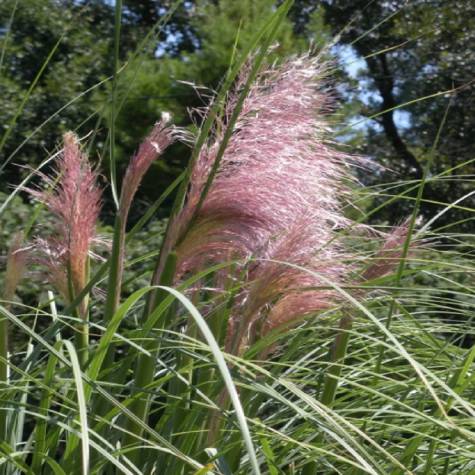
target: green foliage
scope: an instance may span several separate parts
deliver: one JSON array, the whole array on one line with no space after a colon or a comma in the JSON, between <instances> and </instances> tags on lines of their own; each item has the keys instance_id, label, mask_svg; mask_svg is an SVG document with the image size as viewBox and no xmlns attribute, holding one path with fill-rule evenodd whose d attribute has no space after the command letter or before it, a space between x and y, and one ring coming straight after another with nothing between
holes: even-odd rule
<instances>
[{"instance_id":1,"label":"green foliage","mask_svg":"<svg viewBox=\"0 0 475 475\"><path fill-rule=\"evenodd\" d=\"M4 107L0 113L0 122L2 126L2 155L8 159L12 158L16 163L36 165L43 159L45 147L52 147L62 131L73 129L88 119L96 109L96 105L91 103L90 97L80 98L57 115L57 111L107 75L108 36L110 31L109 19L82 8L66 8L53 2L40 2L33 0L18 2L7 0L0 5L0 21L5 33L0 39L0 45L4 52L0 81L2 86ZM20 116L15 121L15 116L36 77L37 81ZM11 24L7 23L16 4ZM41 125L41 133L33 133ZM45 61L52 52L51 59Z\"/></svg>"},{"instance_id":2,"label":"green foliage","mask_svg":"<svg viewBox=\"0 0 475 475\"><path fill-rule=\"evenodd\" d=\"M450 108L440 145L437 149L431 173L440 173L450 167L462 166L457 173L465 175L473 174L473 152L471 132L475 124L472 112L474 97L474 54L470 44L474 42L473 2L463 0L451 2L437 1L433 2L417 1L376 2L322 1L326 20L334 34L342 33L339 45L352 48L358 58L363 59L354 88L359 88L359 94L352 94L362 116L367 118L366 138L360 142L361 151L387 167L391 172L377 176L377 181L393 181L395 172L404 177L420 179L428 157L427 152L433 143L450 97ZM471 182L449 177L435 184L429 183L425 191L421 212L429 217L441 210L440 198L445 197L449 201L455 201L470 192ZM459 225L465 230L474 229L469 213L454 209L458 216L453 221L468 220ZM406 209L400 203L387 209L383 219L391 215L405 215Z\"/></svg>"}]
</instances>

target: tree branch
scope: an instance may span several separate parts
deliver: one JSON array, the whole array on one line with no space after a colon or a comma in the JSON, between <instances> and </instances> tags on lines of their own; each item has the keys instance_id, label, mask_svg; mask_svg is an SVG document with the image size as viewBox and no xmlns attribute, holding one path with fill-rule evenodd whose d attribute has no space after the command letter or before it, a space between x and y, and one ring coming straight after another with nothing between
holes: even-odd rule
<instances>
[{"instance_id":1,"label":"tree branch","mask_svg":"<svg viewBox=\"0 0 475 475\"><path fill-rule=\"evenodd\" d=\"M381 115L381 124L388 139L398 155L411 169L412 174L418 179L422 178L423 171L421 166L414 155L408 148L400 135L394 120L394 109L397 105L394 96L394 80L388 65L387 57L384 52L376 56L366 57L366 62L369 70L375 82L377 88L382 98L382 102L380 111L385 113Z\"/></svg>"}]
</instances>

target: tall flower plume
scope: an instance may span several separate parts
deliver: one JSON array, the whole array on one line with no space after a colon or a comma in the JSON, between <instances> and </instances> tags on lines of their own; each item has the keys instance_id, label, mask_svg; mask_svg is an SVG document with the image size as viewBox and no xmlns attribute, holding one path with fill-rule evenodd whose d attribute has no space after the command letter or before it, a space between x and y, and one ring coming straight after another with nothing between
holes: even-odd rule
<instances>
[{"instance_id":1,"label":"tall flower plume","mask_svg":"<svg viewBox=\"0 0 475 475\"><path fill-rule=\"evenodd\" d=\"M329 106L329 99L318 82L326 72L318 58L304 56L262 73L252 88L245 102L215 179L190 231L178 248L182 270L195 268L200 259L206 260L229 257L231 253L243 258L254 255L257 249L267 245L270 238L286 230L294 218L305 215L314 216L332 226L340 226L347 222L339 211L339 200L346 193L341 179L347 176L347 166L351 161L350 157L332 148L326 139L326 124L322 119ZM221 137L217 137L216 142L203 150L194 171L189 200L182 214L182 220L191 215L215 157Z\"/></svg>"},{"instance_id":2,"label":"tall flower plume","mask_svg":"<svg viewBox=\"0 0 475 475\"><path fill-rule=\"evenodd\" d=\"M153 163L181 133L179 128L167 126L167 116L160 121L156 123L152 130L140 146L137 152L130 161L125 174L122 185L120 208L122 220L125 224L132 201L145 174Z\"/></svg>"},{"instance_id":3,"label":"tall flower plume","mask_svg":"<svg viewBox=\"0 0 475 475\"><path fill-rule=\"evenodd\" d=\"M225 349L238 354L246 344L276 328L290 325L300 318L326 309L338 302L339 294L327 286L329 281L337 285L349 282L353 273L352 254L340 242L337 231L350 228L351 223L342 213L342 204L348 193L347 184L351 179L350 166L361 163L362 159L340 152L328 138L327 116L331 106L331 96L323 81L328 66L317 57L303 55L260 73L247 96L214 180L198 210L200 196L216 157L222 135L217 134L214 142L203 149L194 168L187 202L175 226L178 261L178 277L217 262L240 259L245 269L246 284L236 300L235 311L229 321ZM401 228L381 251L386 258L405 232ZM228 100L228 117L236 103L237 92ZM387 267L370 272L389 271Z\"/></svg>"},{"instance_id":4,"label":"tall flower plume","mask_svg":"<svg viewBox=\"0 0 475 475\"><path fill-rule=\"evenodd\" d=\"M327 290L319 290L323 283L315 276L319 273L328 279L340 281L349 271L345 262L346 252L334 241L335 231L350 224L341 211L341 201L347 193L345 180L350 179L349 165L358 160L336 149L328 139L325 117L330 107L329 95L321 81L327 69L318 57L304 55L261 73L247 96L215 178L200 208L195 209L219 147L220 136L202 152L193 171L188 201L179 219L182 228L177 232L179 244L177 248L179 275L212 263L236 258L253 260L247 273L248 284L239 299L242 306L231 320L228 332L228 349L236 344L230 344L237 332L243 335L266 314L275 323L265 322L261 325L263 331L296 316L289 313L291 301L296 312L305 314L327 308L332 300L332 293ZM193 216L193 224L185 236L180 236L180 231ZM236 97L230 97L228 111L235 105ZM311 273L298 270L299 265L315 272Z\"/></svg>"},{"instance_id":5,"label":"tall flower plume","mask_svg":"<svg viewBox=\"0 0 475 475\"><path fill-rule=\"evenodd\" d=\"M15 293L17 287L22 278L25 271L28 255L28 250L24 245L24 238L22 232L18 232L13 235L8 254L6 269L3 292L3 298L7 301L12 299Z\"/></svg>"},{"instance_id":6,"label":"tall flower plume","mask_svg":"<svg viewBox=\"0 0 475 475\"><path fill-rule=\"evenodd\" d=\"M32 195L41 201L54 216L56 220L54 235L36 240L43 255L43 261L46 265L52 282L68 301L81 292L87 282L87 264L92 245L96 238L96 225L101 205L101 191L97 182L98 177L97 173L91 166L85 154L81 152L78 139L71 131L64 135L64 148L60 155L55 173L51 176L42 175L45 186L43 190L29 190ZM72 290L69 285L68 281L72 283Z\"/></svg>"},{"instance_id":7,"label":"tall flower plume","mask_svg":"<svg viewBox=\"0 0 475 475\"><path fill-rule=\"evenodd\" d=\"M386 236L383 244L377 254L375 255L367 269L363 272L362 277L366 280L370 280L385 276L393 271L398 264L403 254L403 250L409 230L409 220L406 221L392 229ZM415 244L411 242L410 253L413 253Z\"/></svg>"},{"instance_id":8,"label":"tall flower plume","mask_svg":"<svg viewBox=\"0 0 475 475\"><path fill-rule=\"evenodd\" d=\"M119 211L116 217L116 224L118 233L114 238L111 260L116 263L117 271L109 273L108 293L106 300L106 306L105 317L108 321L116 311L120 301L120 293L125 255L125 241L127 220L132 202L144 176L152 164L181 133L180 129L166 125L169 119L165 116L162 120L155 124L152 130L142 143L137 152L131 159L126 170L122 184L119 207Z\"/></svg>"}]
</instances>

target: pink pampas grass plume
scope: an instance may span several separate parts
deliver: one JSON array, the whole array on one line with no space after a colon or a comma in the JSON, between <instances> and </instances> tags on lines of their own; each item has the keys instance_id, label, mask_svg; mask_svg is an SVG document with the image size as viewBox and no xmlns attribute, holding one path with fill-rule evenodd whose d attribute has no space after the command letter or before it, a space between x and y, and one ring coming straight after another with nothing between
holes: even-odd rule
<instances>
[{"instance_id":1,"label":"pink pampas grass plume","mask_svg":"<svg viewBox=\"0 0 475 475\"><path fill-rule=\"evenodd\" d=\"M243 288L237 297L228 326L225 347L230 353L241 354L247 345L277 328L287 328L303 318L345 302L337 292L328 286L328 281L340 286L354 283L355 258L338 238L340 230L349 229L351 222L343 215L342 204L349 194L347 184L351 179L350 166L362 163L362 159L342 153L328 138L327 115L330 109L331 97L322 82L327 66L317 57L304 55L262 72L258 77L245 101L214 179L204 199L201 195L216 158L222 136L218 133L213 142L203 148L194 168L186 203L173 229L178 259L178 278L216 263L237 260L241 262L239 273L246 276ZM401 227L395 230L379 253L380 262L368 270L365 277L381 275L392 269L398 246L408 232ZM226 109L228 118L236 102L237 92L230 97ZM219 275L215 277L217 291L226 279Z\"/></svg>"},{"instance_id":2,"label":"pink pampas grass plume","mask_svg":"<svg viewBox=\"0 0 475 475\"><path fill-rule=\"evenodd\" d=\"M86 156L81 152L76 134L69 132L64 135L64 147L59 159L55 174L50 177L42 175L46 187L43 191L29 190L32 195L43 203L56 219L55 234L46 238L37 239L37 246L42 252L43 256L42 261L48 269L50 278L52 282L68 302L72 301L75 295L79 294L86 284L88 261L92 244L96 241L96 227L101 205L101 191L97 183L98 175L92 168ZM72 290L68 284L68 278L72 285Z\"/></svg>"},{"instance_id":3,"label":"pink pampas grass plume","mask_svg":"<svg viewBox=\"0 0 475 475\"><path fill-rule=\"evenodd\" d=\"M251 89L240 114L214 180L201 206L197 208L203 188L216 156L221 136L202 150L194 169L186 205L178 219L176 235L179 277L214 263L240 258L244 264L249 260L245 289L239 297L239 305L230 321L226 345L229 351L239 352L245 335L260 321L264 333L295 318L299 313L310 314L329 307L334 300L332 291L316 289L323 284L309 273L291 266L303 266L332 280L342 281L349 270L344 258L345 254L335 240L336 230L347 227L349 222L341 212L342 201L348 193L345 182L350 179L349 166L359 161L336 149L327 137L328 128L325 117L330 107L329 93L321 83L327 67L318 58L304 55L262 72ZM236 94L230 98L227 108L229 116L236 99Z\"/></svg>"},{"instance_id":4,"label":"pink pampas grass plume","mask_svg":"<svg viewBox=\"0 0 475 475\"><path fill-rule=\"evenodd\" d=\"M127 220L132 202L137 191L144 176L152 164L178 136L183 135L183 132L176 128L167 126L169 117L164 116L162 120L155 124L152 130L142 143L137 152L131 159L128 166L123 179L118 213L116 216L116 228L119 232L114 239L111 259L116 262L117 268L117 272L111 272L109 275L108 293L106 303L106 319L112 318L112 315L119 304L125 255L125 244Z\"/></svg>"},{"instance_id":5,"label":"pink pampas grass plume","mask_svg":"<svg viewBox=\"0 0 475 475\"><path fill-rule=\"evenodd\" d=\"M350 256L342 247L334 243L327 245L332 235L325 236L325 226L317 217L307 215L295 220L287 231L274 241L269 244L268 249L250 264L248 276L249 284L241 306L236 308L230 322L226 338L226 350L235 353L242 353L244 348L276 328L283 328L303 317L318 313L339 303L338 294L328 286L328 280L338 285L343 285L347 278L350 268L348 261Z\"/></svg>"},{"instance_id":6,"label":"pink pampas grass plume","mask_svg":"<svg viewBox=\"0 0 475 475\"><path fill-rule=\"evenodd\" d=\"M285 230L293 219L305 214L318 215L321 222L328 222L330 226L344 226L347 222L340 212L340 201L346 192L341 180L348 175L347 165L352 161L347 155L335 150L326 140L327 126L322 117L329 109L328 95L319 82L326 71L319 59L306 55L261 73L245 102L215 179L197 215L193 214L205 181L216 155L220 139L202 151L194 170L188 201L180 217L185 223L193 216L195 221L187 235L178 237L179 272L188 272L205 264L235 257L243 258L250 257L259 249L266 245L269 239Z\"/></svg>"},{"instance_id":7,"label":"pink pampas grass plume","mask_svg":"<svg viewBox=\"0 0 475 475\"><path fill-rule=\"evenodd\" d=\"M168 147L172 143L182 134L179 129L167 125L169 117L164 117L162 120L155 124L152 130L140 146L137 152L131 159L126 171L122 184L120 206L121 220L125 223L134 197L145 174L153 163Z\"/></svg>"},{"instance_id":8,"label":"pink pampas grass plume","mask_svg":"<svg viewBox=\"0 0 475 475\"><path fill-rule=\"evenodd\" d=\"M395 227L388 233L382 246L376 255L372 260L374 261L363 273L363 278L366 280L370 280L382 277L393 272L399 264L401 257L402 259L404 245L407 239L409 230L409 219L400 225ZM414 252L415 243L411 243L410 249L410 253Z\"/></svg>"}]
</instances>

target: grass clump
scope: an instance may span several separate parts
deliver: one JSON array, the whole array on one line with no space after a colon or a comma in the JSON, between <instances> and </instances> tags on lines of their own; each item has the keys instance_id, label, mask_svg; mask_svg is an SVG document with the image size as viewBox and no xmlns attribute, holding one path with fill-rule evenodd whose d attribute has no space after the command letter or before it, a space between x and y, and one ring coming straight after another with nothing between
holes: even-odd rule
<instances>
[{"instance_id":1,"label":"grass clump","mask_svg":"<svg viewBox=\"0 0 475 475\"><path fill-rule=\"evenodd\" d=\"M327 119L332 104L324 81L331 69L319 55L308 53L271 66L264 59L291 4L285 1L257 32L246 53L236 57L211 104L206 108L196 137L162 119L153 128L131 160L119 188L111 154L112 188L117 206L109 251L95 250L101 201L99 178L74 134L66 135L54 178L41 174L45 187L29 191L40 200L25 230L31 246L14 237L3 282L0 358L0 470L4 473L168 473L172 474L287 473L303 474L330 473L470 473L473 469L474 377L472 240L447 228L437 230L437 216L423 226L415 225L426 182L457 174L456 168L430 176L430 159L421 180L380 191L381 208L400 199L414 204L411 215L401 225L382 229L365 224L372 208L353 221L345 210L374 192L356 189L351 166L369 170L367 161L340 151L331 141ZM193 144L189 166L133 227L128 222L130 208L145 172L175 140ZM174 192L175 200L166 224L152 238L152 250L131 260L129 250L167 197ZM14 294L25 268L41 268L49 289L47 301L15 302ZM30 226L42 213L40 205L56 216L53 232L39 238L45 228ZM143 280L138 263L151 282L136 289L132 283ZM24 337L15 346L7 338L14 329ZM446 203L447 213L457 203Z\"/></svg>"}]
</instances>

